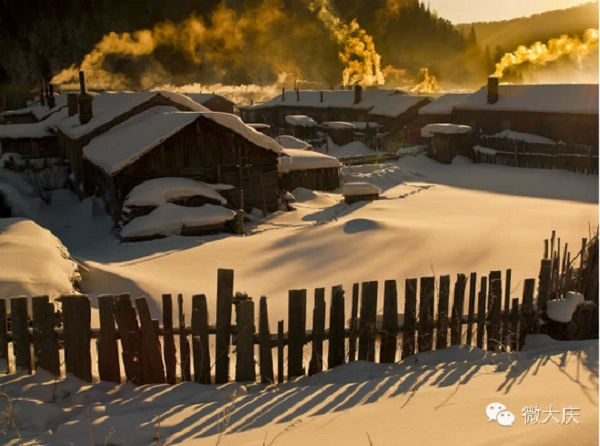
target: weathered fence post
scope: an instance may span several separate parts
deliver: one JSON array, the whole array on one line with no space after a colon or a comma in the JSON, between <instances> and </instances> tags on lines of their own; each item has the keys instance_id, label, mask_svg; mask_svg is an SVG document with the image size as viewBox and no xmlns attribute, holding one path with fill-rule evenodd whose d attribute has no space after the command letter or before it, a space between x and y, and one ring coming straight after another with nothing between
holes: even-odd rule
<instances>
[{"instance_id":1,"label":"weathered fence post","mask_svg":"<svg viewBox=\"0 0 600 446\"><path fill-rule=\"evenodd\" d=\"M384 305L382 323L382 329L380 351L380 363L394 363L396 358L398 327L398 305L396 280L386 280L384 287Z\"/></svg>"},{"instance_id":2,"label":"weathered fence post","mask_svg":"<svg viewBox=\"0 0 600 446\"><path fill-rule=\"evenodd\" d=\"M67 373L70 373L84 381L88 382L92 381L90 344L91 338L91 309L89 297L86 295L63 295L61 297L63 316L63 335L66 369Z\"/></svg>"},{"instance_id":3,"label":"weathered fence post","mask_svg":"<svg viewBox=\"0 0 600 446\"><path fill-rule=\"evenodd\" d=\"M192 315L191 319L192 345L194 368L194 381L201 384L211 384L210 367L209 333L208 330L208 313L206 296L202 294L192 296Z\"/></svg>"},{"instance_id":4,"label":"weathered fence post","mask_svg":"<svg viewBox=\"0 0 600 446\"><path fill-rule=\"evenodd\" d=\"M143 374L143 384L161 384L166 383L164 367L162 359L162 354L160 345L150 312L146 297L140 297L135 299L135 303L138 311L140 326L141 343L143 354L143 363L146 367Z\"/></svg>"},{"instance_id":5,"label":"weathered fence post","mask_svg":"<svg viewBox=\"0 0 600 446\"><path fill-rule=\"evenodd\" d=\"M54 305L49 302L48 296L32 297L32 304L33 340L35 366L36 370L43 369L55 376L60 378L60 365L58 343L54 328L55 323L54 310Z\"/></svg>"},{"instance_id":6,"label":"weathered fence post","mask_svg":"<svg viewBox=\"0 0 600 446\"><path fill-rule=\"evenodd\" d=\"M359 360L375 361L376 324L377 300L378 282L374 281L370 282L362 282L361 304L359 326L359 343L358 356Z\"/></svg>"},{"instance_id":7,"label":"weathered fence post","mask_svg":"<svg viewBox=\"0 0 600 446\"><path fill-rule=\"evenodd\" d=\"M163 321L163 328L164 332L163 337L163 350L166 373L166 379L168 384L176 384L176 351L173 326L173 312L172 297L169 293L162 295Z\"/></svg>"},{"instance_id":8,"label":"weathered fence post","mask_svg":"<svg viewBox=\"0 0 600 446\"><path fill-rule=\"evenodd\" d=\"M501 271L492 271L489 276L488 305L487 336L487 351L500 350L501 340L499 335L500 331L500 314L502 302L502 292Z\"/></svg>"},{"instance_id":9,"label":"weathered fence post","mask_svg":"<svg viewBox=\"0 0 600 446\"><path fill-rule=\"evenodd\" d=\"M547 303L551 289L551 285L552 259L543 259L541 263L541 268L539 278L538 306L538 309L545 312Z\"/></svg>"},{"instance_id":10,"label":"weathered fence post","mask_svg":"<svg viewBox=\"0 0 600 446\"><path fill-rule=\"evenodd\" d=\"M10 372L9 350L8 331L7 302L6 298L0 298L0 371Z\"/></svg>"},{"instance_id":11,"label":"weathered fence post","mask_svg":"<svg viewBox=\"0 0 600 446\"><path fill-rule=\"evenodd\" d=\"M351 311L350 326L349 340L348 363L356 360L357 345L358 331L358 317L359 295L359 283L353 284L352 301Z\"/></svg>"},{"instance_id":12,"label":"weathered fence post","mask_svg":"<svg viewBox=\"0 0 600 446\"><path fill-rule=\"evenodd\" d=\"M217 290L216 341L215 380L216 384L226 383L229 378L229 354L231 330L232 302L233 297L234 275L234 270L218 269Z\"/></svg>"},{"instance_id":13,"label":"weathered fence post","mask_svg":"<svg viewBox=\"0 0 600 446\"><path fill-rule=\"evenodd\" d=\"M278 323L277 348L278 346L278 380L277 378L278 383L284 383L284 349L285 345L284 330L284 320L279 320Z\"/></svg>"},{"instance_id":14,"label":"weathered fence post","mask_svg":"<svg viewBox=\"0 0 600 446\"><path fill-rule=\"evenodd\" d=\"M451 345L460 345L462 340L462 321L464 310L464 301L467 279L464 274L458 274L454 290L454 297L452 314L451 335Z\"/></svg>"},{"instance_id":15,"label":"weathered fence post","mask_svg":"<svg viewBox=\"0 0 600 446\"><path fill-rule=\"evenodd\" d=\"M303 349L306 339L306 290L289 290L288 317L288 322L289 326L288 333L288 379L299 376L303 376L305 373L303 362Z\"/></svg>"},{"instance_id":16,"label":"weathered fence post","mask_svg":"<svg viewBox=\"0 0 600 446\"><path fill-rule=\"evenodd\" d=\"M501 341L503 345L507 346L506 340L509 326L510 316L510 311L511 301L510 297L511 293L511 278L512 272L511 268L506 270L505 285L504 312L502 319L502 328Z\"/></svg>"},{"instance_id":17,"label":"weathered fence post","mask_svg":"<svg viewBox=\"0 0 600 446\"><path fill-rule=\"evenodd\" d=\"M417 310L416 300L417 294L417 287L418 283L417 279L405 279L405 292L404 315L402 343L402 360L409 356L414 355L415 351L416 312Z\"/></svg>"},{"instance_id":18,"label":"weathered fence post","mask_svg":"<svg viewBox=\"0 0 600 446\"><path fill-rule=\"evenodd\" d=\"M99 376L101 381L121 383L120 364L118 353L118 347L117 334L115 326L114 304L112 295L100 295L98 298L98 304L100 324L100 329L97 341L98 365Z\"/></svg>"},{"instance_id":19,"label":"weathered fence post","mask_svg":"<svg viewBox=\"0 0 600 446\"><path fill-rule=\"evenodd\" d=\"M261 382L264 384L271 384L275 383L274 376L272 350L273 347L269 328L268 309L266 296L262 296L260 300L259 329L259 355Z\"/></svg>"},{"instance_id":20,"label":"weathered fence post","mask_svg":"<svg viewBox=\"0 0 600 446\"><path fill-rule=\"evenodd\" d=\"M510 337L511 341L510 343L511 351L517 351L518 339L518 330L519 308L519 298L512 298L512 307L510 323Z\"/></svg>"},{"instance_id":21,"label":"weathered fence post","mask_svg":"<svg viewBox=\"0 0 600 446\"><path fill-rule=\"evenodd\" d=\"M191 381L191 360L190 347L187 335L188 334L186 325L185 316L183 305L183 295L178 293L178 309L179 329L180 359L181 377L181 381Z\"/></svg>"},{"instance_id":22,"label":"weathered fence post","mask_svg":"<svg viewBox=\"0 0 600 446\"><path fill-rule=\"evenodd\" d=\"M142 364L141 338L135 311L129 294L121 294L114 297L114 313L118 331L121 340L123 361L127 379L134 384L139 385L143 384Z\"/></svg>"},{"instance_id":23,"label":"weathered fence post","mask_svg":"<svg viewBox=\"0 0 600 446\"><path fill-rule=\"evenodd\" d=\"M236 306L236 325L237 329L236 340L236 350L237 354L236 361L236 382L242 382L255 381L256 377L254 358L254 335L255 331L254 322L254 301L250 298L239 302Z\"/></svg>"},{"instance_id":24,"label":"weathered fence post","mask_svg":"<svg viewBox=\"0 0 600 446\"><path fill-rule=\"evenodd\" d=\"M437 332L436 341L436 349L438 350L447 348L448 327L448 313L449 305L450 283L450 276L446 275L440 277L440 284L438 300Z\"/></svg>"},{"instance_id":25,"label":"weathered fence post","mask_svg":"<svg viewBox=\"0 0 600 446\"><path fill-rule=\"evenodd\" d=\"M345 360L345 304L344 291L341 286L335 286L332 290L332 295L330 312L329 331L328 369L344 364Z\"/></svg>"},{"instance_id":26,"label":"weathered fence post","mask_svg":"<svg viewBox=\"0 0 600 446\"><path fill-rule=\"evenodd\" d=\"M435 281L435 277L424 277L420 279L420 301L419 322L418 345L418 352L429 351L432 349L433 345L434 319L434 303Z\"/></svg>"},{"instance_id":27,"label":"weathered fence post","mask_svg":"<svg viewBox=\"0 0 600 446\"><path fill-rule=\"evenodd\" d=\"M315 296L313 314L313 326L312 353L309 365L309 375L311 376L323 370L323 344L325 332L326 305L325 300L325 288L315 289Z\"/></svg>"},{"instance_id":28,"label":"weathered fence post","mask_svg":"<svg viewBox=\"0 0 600 446\"><path fill-rule=\"evenodd\" d=\"M535 287L535 279L526 279L524 284L521 308L518 346L518 350L521 350L524 346L527 334L532 332L534 325L533 299Z\"/></svg>"},{"instance_id":29,"label":"weathered fence post","mask_svg":"<svg viewBox=\"0 0 600 446\"><path fill-rule=\"evenodd\" d=\"M481 349L483 348L483 344L485 331L486 309L487 282L487 277L483 276L485 277L481 277L481 282L480 291L478 297L477 325L476 346Z\"/></svg>"},{"instance_id":30,"label":"weathered fence post","mask_svg":"<svg viewBox=\"0 0 600 446\"><path fill-rule=\"evenodd\" d=\"M15 359L16 370L22 370L32 373L30 337L28 329L28 316L27 297L16 297L11 299L11 318L12 328L13 348Z\"/></svg>"}]
</instances>

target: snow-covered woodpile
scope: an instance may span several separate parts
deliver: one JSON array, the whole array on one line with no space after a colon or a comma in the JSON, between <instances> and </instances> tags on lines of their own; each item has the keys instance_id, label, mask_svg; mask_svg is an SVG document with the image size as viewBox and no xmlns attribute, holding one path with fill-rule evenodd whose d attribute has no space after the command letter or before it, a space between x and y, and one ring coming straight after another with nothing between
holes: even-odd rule
<instances>
[{"instance_id":1,"label":"snow-covered woodpile","mask_svg":"<svg viewBox=\"0 0 600 446\"><path fill-rule=\"evenodd\" d=\"M379 199L379 194L382 192L380 188L368 182L349 182L344 184L343 189L343 193L346 204L352 204L359 201L373 201Z\"/></svg>"}]
</instances>

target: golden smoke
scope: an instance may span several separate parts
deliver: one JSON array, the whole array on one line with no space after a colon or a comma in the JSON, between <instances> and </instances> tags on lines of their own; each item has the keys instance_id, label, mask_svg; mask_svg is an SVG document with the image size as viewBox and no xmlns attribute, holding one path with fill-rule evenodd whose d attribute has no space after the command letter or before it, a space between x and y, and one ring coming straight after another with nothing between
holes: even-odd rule
<instances>
[{"instance_id":1,"label":"golden smoke","mask_svg":"<svg viewBox=\"0 0 600 446\"><path fill-rule=\"evenodd\" d=\"M496 71L493 75L500 78L504 75L506 70L512 67L526 63L537 65L544 65L550 62L554 62L563 57L568 57L579 62L584 58L594 52L598 52L599 38L599 33L598 29L589 29L584 32L583 38L571 37L564 35L559 38L552 39L546 44L538 42L530 46L519 46L517 50L511 53L505 54L496 66Z\"/></svg>"},{"instance_id":2,"label":"golden smoke","mask_svg":"<svg viewBox=\"0 0 600 446\"><path fill-rule=\"evenodd\" d=\"M438 92L440 89L436 76L432 74L430 74L428 68L423 68L419 71L418 78L421 82L409 90L413 93L429 94Z\"/></svg>"}]
</instances>

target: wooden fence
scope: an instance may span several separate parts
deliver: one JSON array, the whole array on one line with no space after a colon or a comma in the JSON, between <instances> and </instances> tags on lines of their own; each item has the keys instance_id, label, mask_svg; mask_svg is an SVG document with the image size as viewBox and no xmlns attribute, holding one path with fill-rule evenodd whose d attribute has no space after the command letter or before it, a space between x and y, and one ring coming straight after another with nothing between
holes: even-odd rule
<instances>
[{"instance_id":1,"label":"wooden fence","mask_svg":"<svg viewBox=\"0 0 600 446\"><path fill-rule=\"evenodd\" d=\"M476 144L491 150L487 151L476 151L476 162L519 167L549 169L558 169L589 174L599 174L599 156L598 147L560 143L556 144L538 144L480 135Z\"/></svg>"},{"instance_id":2,"label":"wooden fence","mask_svg":"<svg viewBox=\"0 0 600 446\"><path fill-rule=\"evenodd\" d=\"M337 159L345 166L350 166L370 164L374 164L382 162L398 160L401 156L401 155L394 153L380 152L374 155L362 155L341 157Z\"/></svg>"},{"instance_id":3,"label":"wooden fence","mask_svg":"<svg viewBox=\"0 0 600 446\"><path fill-rule=\"evenodd\" d=\"M123 375L134 384L171 383L194 380L199 383L225 383L232 378L240 382L255 381L258 375L263 383L279 382L307 374L311 375L356 360L392 363L420 352L444 349L451 345L465 344L496 351L519 351L527 334L545 329L536 322L544 318L548 299L560 298L569 290L581 290L597 305L585 314L587 332L577 334L582 338L597 334L598 272L598 236L589 243L584 239L580 254L571 260L566 245L561 260L561 247L554 235L550 244L547 240L535 297L536 279L525 280L521 299L511 296L511 270L490 272L487 276L458 274L453 284L450 276L407 279L404 284L403 322L399 323L398 281L356 283L349 294L340 286L332 287L328 318L324 287L315 289L311 331L307 329L307 289L289 291L288 321L278 321L276 334L270 332L268 300L264 295L258 302L234 292L234 270L219 269L217 277L216 326L209 325L207 297L202 294L193 296L191 321L186 320L182 295L177 296L177 312L174 323L174 303L171 295L162 295L162 322L152 318L146 297L131 298L129 294L103 295L97 298L100 328L91 328L91 301L87 295L61 296L62 315L57 319L54 304L45 296L31 298L31 319L26 296L0 300L0 359L6 363L8 373L44 369L57 377L61 376L61 348L64 352L65 371L87 382L92 380L92 338L96 341L99 380L120 383ZM382 318L378 318L380 284L383 288ZM233 371L229 364L234 345L236 363ZM352 311L346 315L346 299ZM273 350L278 351L275 364Z\"/></svg>"}]
</instances>

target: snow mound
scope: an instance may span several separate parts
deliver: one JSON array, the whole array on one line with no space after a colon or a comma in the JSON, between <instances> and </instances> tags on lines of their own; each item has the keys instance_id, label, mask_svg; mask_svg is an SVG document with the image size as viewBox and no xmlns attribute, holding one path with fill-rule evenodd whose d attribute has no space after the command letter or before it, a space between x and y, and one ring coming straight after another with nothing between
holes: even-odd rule
<instances>
[{"instance_id":1,"label":"snow mound","mask_svg":"<svg viewBox=\"0 0 600 446\"><path fill-rule=\"evenodd\" d=\"M566 323L570 322L578 306L584 302L584 297L581 293L573 292L568 292L565 299L553 300L547 302L547 307L546 312L549 319L559 322Z\"/></svg>"},{"instance_id":2,"label":"snow mound","mask_svg":"<svg viewBox=\"0 0 600 446\"><path fill-rule=\"evenodd\" d=\"M53 234L30 220L19 218L0 219L0 246L2 246L2 254L0 262L0 296L5 297L47 295L52 298L73 292L73 284L80 280L76 264L70 258L69 252Z\"/></svg>"},{"instance_id":3,"label":"snow mound","mask_svg":"<svg viewBox=\"0 0 600 446\"><path fill-rule=\"evenodd\" d=\"M216 185L200 182L189 178L173 177L166 177L147 181L135 187L128 195L123 206L158 206L175 199L197 196L201 196L212 200L223 205L227 203L226 199L221 196L217 191L231 189L232 186L218 184Z\"/></svg>"},{"instance_id":4,"label":"snow mound","mask_svg":"<svg viewBox=\"0 0 600 446\"><path fill-rule=\"evenodd\" d=\"M278 169L279 173L286 173L292 171L316 169L329 168L337 168L342 167L342 165L337 158L317 152L293 149L286 149L287 157L283 157L279 158Z\"/></svg>"},{"instance_id":5,"label":"snow mound","mask_svg":"<svg viewBox=\"0 0 600 446\"><path fill-rule=\"evenodd\" d=\"M366 182L352 182L344 184L343 188L343 192L344 196L353 196L374 195L378 195L381 193L381 189L374 185Z\"/></svg>"},{"instance_id":6,"label":"snow mound","mask_svg":"<svg viewBox=\"0 0 600 446\"><path fill-rule=\"evenodd\" d=\"M303 115L289 115L285 118L287 123L293 126L302 127L313 127L317 126L317 122L311 118L307 116Z\"/></svg>"},{"instance_id":7,"label":"snow mound","mask_svg":"<svg viewBox=\"0 0 600 446\"><path fill-rule=\"evenodd\" d=\"M289 135L279 135L274 139L285 149L313 150L312 146L304 141Z\"/></svg>"},{"instance_id":8,"label":"snow mound","mask_svg":"<svg viewBox=\"0 0 600 446\"><path fill-rule=\"evenodd\" d=\"M501 132L494 135L493 136L497 138L501 138L520 141L537 144L544 144L553 145L556 143L552 139L537 135L533 134L525 133L518 132L510 130L505 130Z\"/></svg>"},{"instance_id":9,"label":"snow mound","mask_svg":"<svg viewBox=\"0 0 600 446\"><path fill-rule=\"evenodd\" d=\"M353 123L349 122L335 121L331 121L327 122L323 122L322 125L329 128L336 129L355 129L356 127Z\"/></svg>"},{"instance_id":10,"label":"snow mound","mask_svg":"<svg viewBox=\"0 0 600 446\"><path fill-rule=\"evenodd\" d=\"M349 221L345 223L344 228L344 232L347 234L353 234L377 230L382 228L381 224L373 220L369 219L358 218Z\"/></svg>"},{"instance_id":11,"label":"snow mound","mask_svg":"<svg viewBox=\"0 0 600 446\"><path fill-rule=\"evenodd\" d=\"M453 124L443 123L438 124L429 124L425 126L421 130L421 136L425 138L433 137L434 134L464 134L472 132L472 128L470 126Z\"/></svg>"},{"instance_id":12,"label":"snow mound","mask_svg":"<svg viewBox=\"0 0 600 446\"><path fill-rule=\"evenodd\" d=\"M455 157L454 157L451 164L456 165L468 165L473 164L473 162L470 158L462 156L457 156Z\"/></svg>"},{"instance_id":13,"label":"snow mound","mask_svg":"<svg viewBox=\"0 0 600 446\"><path fill-rule=\"evenodd\" d=\"M473 151L474 151L477 153L482 153L486 155L492 155L492 156L497 154L497 151L494 149L484 147L477 145L473 147Z\"/></svg>"}]
</instances>

